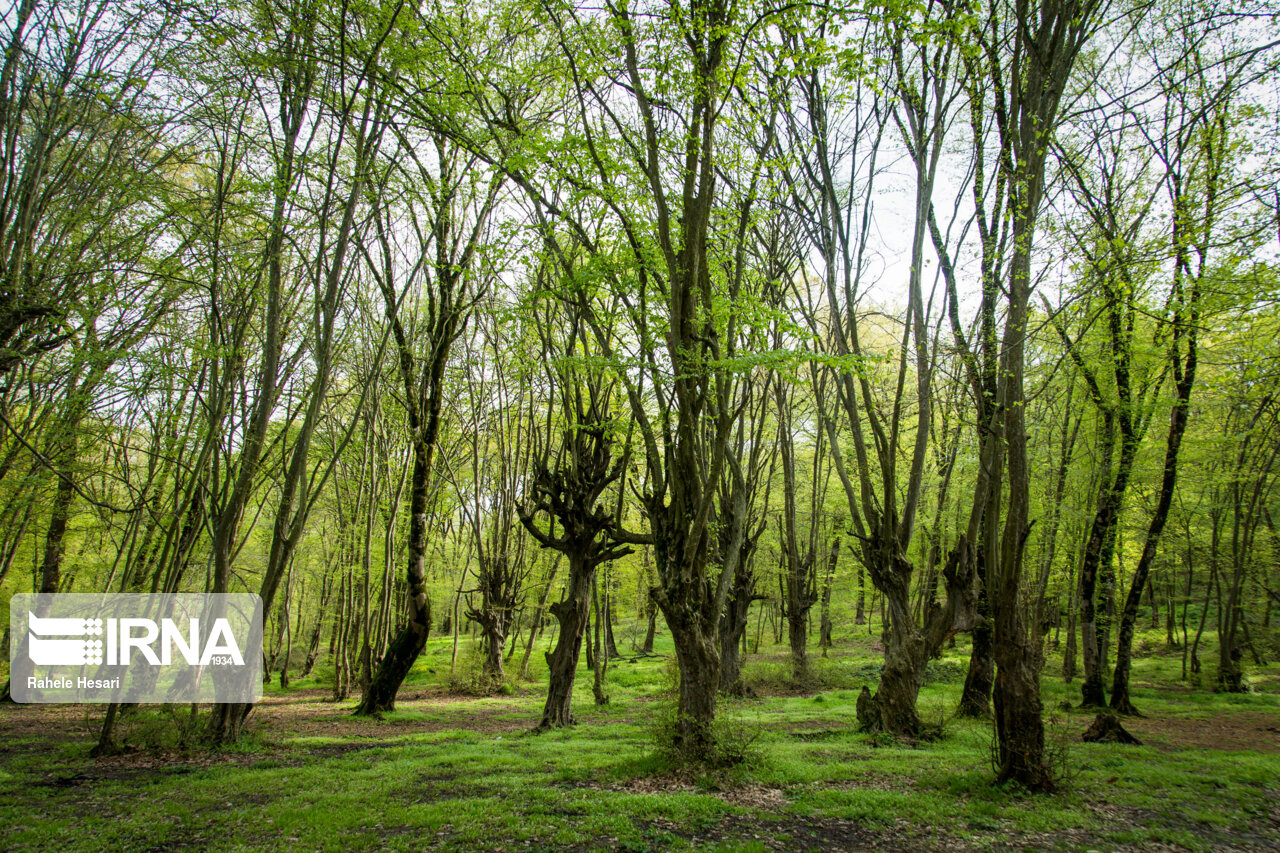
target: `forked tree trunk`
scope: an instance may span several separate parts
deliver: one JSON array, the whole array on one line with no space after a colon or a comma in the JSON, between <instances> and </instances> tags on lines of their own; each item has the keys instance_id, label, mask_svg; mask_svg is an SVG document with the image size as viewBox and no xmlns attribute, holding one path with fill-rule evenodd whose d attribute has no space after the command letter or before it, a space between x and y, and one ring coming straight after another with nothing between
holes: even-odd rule
<instances>
[{"instance_id":1,"label":"forked tree trunk","mask_svg":"<svg viewBox=\"0 0 1280 853\"><path fill-rule=\"evenodd\" d=\"M899 564L892 571L892 577L880 576L879 582L888 614L884 668L875 695L864 687L857 704L858 726L865 731L885 733L903 737L919 737L923 730L916 708L919 691L923 684L927 662L956 631L972 629L976 615L976 598L973 554L963 535L949 554L943 572L947 590L946 604L933 604L926 617L924 630L917 628L911 615L909 591L910 568ZM888 559L902 561L901 556L891 555Z\"/></svg>"}]
</instances>

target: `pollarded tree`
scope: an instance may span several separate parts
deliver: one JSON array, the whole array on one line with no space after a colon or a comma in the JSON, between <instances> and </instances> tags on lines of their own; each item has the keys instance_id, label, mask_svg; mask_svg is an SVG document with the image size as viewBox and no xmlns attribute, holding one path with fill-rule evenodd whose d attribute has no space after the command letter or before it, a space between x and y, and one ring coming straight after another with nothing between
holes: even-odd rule
<instances>
[{"instance_id":1,"label":"pollarded tree","mask_svg":"<svg viewBox=\"0 0 1280 853\"><path fill-rule=\"evenodd\" d=\"M696 758L710 755L720 666L719 621L733 584L733 572L723 570L715 552L740 553L737 543L717 550L712 523L725 479L742 475L731 445L748 377L741 376L739 344L754 283L746 277L744 245L754 202L765 190L759 179L763 146L735 135L742 128L773 128L769 76L733 58L768 48L769 9L753 12L715 0L692 0L672 6L611 2L589 13L572 3L545 4L535 11L541 26L517 39L495 39L495 45L520 44L525 52L515 59L528 72L475 77L464 89L481 130L441 114L434 119L501 169L529 198L536 221L555 221L571 234L582 252L598 260L621 303L628 330L615 341L594 312L584 319L605 358L632 365L618 373L638 435L646 470L644 508L652 532L658 583L650 592L672 631L681 678L675 738L677 748ZM470 29L438 35L454 54L469 56L478 52ZM605 225L604 232L556 194L567 185L576 199L590 199ZM463 67L485 68L500 47L489 46ZM736 535L745 536L745 515Z\"/></svg>"},{"instance_id":2,"label":"pollarded tree","mask_svg":"<svg viewBox=\"0 0 1280 853\"><path fill-rule=\"evenodd\" d=\"M591 283L578 279L583 273L570 265L561 272L542 267L544 300L534 302L551 394L545 436L540 437L541 447L535 452L529 493L520 509L521 522L543 547L559 551L568 559L568 574L563 599L548 607L560 625L555 647L546 653L549 675L547 698L537 730L571 725L573 688L591 603L590 598L598 566L632 552L624 543L641 539L622 530L616 513L603 504L607 491L622 477L628 459L614 450L616 426L610 414L610 402L617 385L595 354L597 346L583 322ZM558 443L551 438L556 430L561 434ZM551 285L562 278L563 286Z\"/></svg>"},{"instance_id":3,"label":"pollarded tree","mask_svg":"<svg viewBox=\"0 0 1280 853\"><path fill-rule=\"evenodd\" d=\"M744 478L732 441L749 378L735 376L731 366L738 357L744 304L752 298L746 286L742 241L758 193L763 149L725 138L736 120L758 127L774 126L767 85L751 79L732 57L764 46L748 10L717 0L691 0L687 3L635 11L622 2L607 4L609 34L621 47L622 72L606 98L591 78L575 75L581 98L601 110L607 124L590 130L594 144L603 138L600 130L623 123L618 154L642 165L643 206L620 217L633 251L639 292L627 301L639 333L640 353L659 414L655 424L636 384L627 378L627 394L644 444L649 490L643 501L652 532L659 583L651 592L672 633L680 678L675 747L695 758L711 756L715 746L712 730L720 672L719 621L731 589L742 540L748 535L744 489L730 489L733 504L720 507L721 522L734 531L721 565L716 564L712 528L723 478ZM604 188L615 180L604 160L597 160ZM719 190L722 173L732 175L731 191ZM648 317L652 299L663 307Z\"/></svg>"}]
</instances>

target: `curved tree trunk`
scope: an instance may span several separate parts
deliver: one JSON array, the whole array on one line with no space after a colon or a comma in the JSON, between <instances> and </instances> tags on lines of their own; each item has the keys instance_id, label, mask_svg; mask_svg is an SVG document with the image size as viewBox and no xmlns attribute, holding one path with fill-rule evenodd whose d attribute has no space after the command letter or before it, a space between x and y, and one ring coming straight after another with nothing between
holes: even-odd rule
<instances>
[{"instance_id":1,"label":"curved tree trunk","mask_svg":"<svg viewBox=\"0 0 1280 853\"><path fill-rule=\"evenodd\" d=\"M586 628L588 609L589 579L577 560L570 558L570 588L565 600L552 604L549 609L559 622L559 630L555 647L545 655L549 671L548 693L541 720L535 730L542 730L573 725L572 698L578 664Z\"/></svg>"},{"instance_id":2,"label":"curved tree trunk","mask_svg":"<svg viewBox=\"0 0 1280 853\"><path fill-rule=\"evenodd\" d=\"M1129 697L1129 679L1132 655L1132 644L1142 589L1147 584L1158 546L1168 515L1176 486L1180 446L1189 418L1189 405L1197 368L1197 322L1199 314L1198 282L1192 288L1190 296L1191 324L1184 331L1181 322L1175 322L1173 366L1175 375L1176 397L1171 410L1160 496L1149 525L1142 553L1134 574L1121 618L1115 670L1112 687L1111 708L1119 713L1134 715L1139 713ZM1184 362L1179 362L1178 341L1185 335L1187 348ZM1170 603L1167 637L1172 641L1172 601Z\"/></svg>"},{"instance_id":3,"label":"curved tree trunk","mask_svg":"<svg viewBox=\"0 0 1280 853\"><path fill-rule=\"evenodd\" d=\"M411 519L408 543L408 620L391 642L355 712L359 715L371 715L394 710L398 690L425 646L430 630L430 606L425 581L427 466L430 457L426 448L415 448L415 463L411 482L410 503Z\"/></svg>"}]
</instances>

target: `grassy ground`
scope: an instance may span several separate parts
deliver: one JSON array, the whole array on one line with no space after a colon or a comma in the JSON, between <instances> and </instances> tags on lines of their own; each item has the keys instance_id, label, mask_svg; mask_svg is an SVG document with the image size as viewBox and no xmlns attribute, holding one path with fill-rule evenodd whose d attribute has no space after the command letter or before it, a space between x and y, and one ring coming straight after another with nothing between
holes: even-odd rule
<instances>
[{"instance_id":1,"label":"grassy ground","mask_svg":"<svg viewBox=\"0 0 1280 853\"><path fill-rule=\"evenodd\" d=\"M594 708L587 674L579 677L576 729L535 736L526 734L541 710L541 683L526 683L507 695L476 699L449 692L448 643L433 643L385 721L356 719L313 678L286 691L272 690L251 719L251 735L240 748L211 753L185 747L196 729L188 707L138 711L122 724L124 741L139 749L111 759L87 759L101 716L101 706L7 706L0 709L0 846L10 850L351 849L420 850L968 850L1005 849L1280 850L1280 666L1251 670L1254 693L1222 696L1179 683L1180 660L1149 655L1136 661L1134 700L1147 717L1125 723L1146 745L1134 748L1080 743L1091 715L1061 708L1079 692L1062 684L1052 659L1043 684L1051 740L1066 778L1058 795L1033 796L992 786L990 723L952 719L967 660L963 646L933 664L919 705L926 720L944 724L940 740L922 744L890 743L855 732L854 709L858 686L874 681L878 655L866 635L848 640L817 666L819 683L806 689L787 685L784 655L752 656L746 674L762 698L724 707L724 736L746 746L752 760L727 772L676 771L655 752L654 733L670 715L671 664L663 656L620 662L609 672L610 705Z\"/></svg>"}]
</instances>

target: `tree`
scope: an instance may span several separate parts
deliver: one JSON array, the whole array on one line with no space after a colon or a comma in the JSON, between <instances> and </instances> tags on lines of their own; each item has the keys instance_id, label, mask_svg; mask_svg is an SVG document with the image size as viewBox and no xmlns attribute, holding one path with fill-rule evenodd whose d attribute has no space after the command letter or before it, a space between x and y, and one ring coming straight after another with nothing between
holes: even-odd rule
<instances>
[{"instance_id":1,"label":"tree","mask_svg":"<svg viewBox=\"0 0 1280 853\"><path fill-rule=\"evenodd\" d=\"M816 143L816 167L803 168L808 187L796 190L822 261L823 316L811 305L807 319L818 340L836 360L829 374L835 400L817 396L836 471L846 496L852 532L858 540L861 559L886 604L885 662L875 694L865 687L858 704L859 725L866 730L915 737L923 730L915 707L928 661L955 630L968 628L972 619L973 565L963 539L953 550L944 569L948 592L946 605L930 607L924 627L917 627L909 605L914 564L909 555L923 492L933 409L933 361L923 288L924 240L928 233L934 188L945 130L957 94L954 82L955 42L933 37L946 26L935 21L930 10L921 21L894 18L886 37L895 68L888 82L901 102L896 108L871 85L852 105L850 119L835 113L838 103L827 91L833 84L817 63L803 70L801 88L810 127L792 129ZM910 266L895 371L883 396L873 381L874 358L862 339L867 329L857 313L867 275L866 253L871 219L870 193L877 177L876 160L889 122L896 123L914 165L914 211ZM842 187L837 177L846 159L863 172L863 187ZM847 431L855 453L852 463L846 461L840 444ZM881 47L872 35L858 47L868 52ZM841 121L852 123L849 142L841 140ZM905 489L899 490L899 468L905 460ZM854 229L853 207L861 203L860 220ZM914 379L914 397L906 391Z\"/></svg>"},{"instance_id":2,"label":"tree","mask_svg":"<svg viewBox=\"0 0 1280 853\"><path fill-rule=\"evenodd\" d=\"M610 401L616 386L594 354L597 348L584 323L594 282L581 280L582 272L571 266L559 275L544 266L542 280L547 303L537 317L551 395L546 429L560 432L559 443L553 443L549 431L535 457L530 493L520 511L520 521L541 546L564 553L569 569L563 598L548 608L560 624L555 647L546 653L549 675L547 699L537 730L572 725L572 692L588 618L591 591L599 565L633 552L625 543L643 540L621 528L617 514L602 504L608 489L622 479L628 459L614 450L617 426L610 415ZM547 286L563 276L563 287ZM548 520L545 530L537 524L538 517Z\"/></svg>"},{"instance_id":3,"label":"tree","mask_svg":"<svg viewBox=\"0 0 1280 853\"><path fill-rule=\"evenodd\" d=\"M498 176L484 173L475 159L437 132L420 141L396 125L397 146L383 170L386 178L403 178L406 188L421 195L409 196L405 209L411 228L408 246L399 245L404 229L393 229L388 205L374 210L376 252L364 252L370 271L382 295L396 357L413 460L409 486L409 524L406 566L408 617L392 641L356 711L368 715L393 710L397 691L425 644L430 630L430 604L426 584L427 510L445 392L445 370L453 344L466 329L475 306L488 289L490 279L477 260L502 183ZM404 304L409 296L416 332L411 338ZM402 258L411 259L407 269L402 268Z\"/></svg>"},{"instance_id":4,"label":"tree","mask_svg":"<svg viewBox=\"0 0 1280 853\"><path fill-rule=\"evenodd\" d=\"M1007 214L1011 220L1011 249L1005 284L1005 323L1000 346L999 371L993 416L982 435L982 465L985 471L999 472L1009 487L1004 522L996 552L995 512L987 512L985 579L993 623L993 654L997 669L992 693L998 745L998 780L1017 782L1032 790L1050 790L1054 783L1046 763L1038 667L1021 600L1024 548L1031 525L1024 383L1026 343L1029 332L1029 300L1033 289L1032 266L1036 227L1044 192L1046 158L1062 98L1076 61L1097 26L1101 5L1093 0L1044 0L1035 4L992 6L986 19L975 21L975 42L980 48L979 63L991 86L1007 199ZM986 494L995 494L995 476ZM984 227L984 253L990 251ZM984 273L995 268L984 259Z\"/></svg>"},{"instance_id":5,"label":"tree","mask_svg":"<svg viewBox=\"0 0 1280 853\"><path fill-rule=\"evenodd\" d=\"M1211 312L1204 305L1213 280L1229 277L1239 263L1248 269L1246 248L1258 246L1270 230L1256 204L1258 193L1254 179L1237 177L1236 128L1237 103L1255 80L1275 69L1275 59L1259 64L1257 47L1240 49L1228 42L1226 61L1203 56L1195 34L1202 31L1193 23L1180 29L1190 43L1158 77L1164 106L1148 139L1162 168L1170 209L1169 246L1172 257L1171 285L1166 309L1168 329L1167 353L1174 392L1169 418L1160 489L1122 613L1110 704L1118 713L1138 714L1129 696L1133 636L1143 589L1147 586L1177 485L1180 455L1198 369L1200 335L1206 330ZM1184 76L1184 66L1194 83L1174 85L1174 75ZM1238 214L1238 208L1257 213Z\"/></svg>"}]
</instances>

